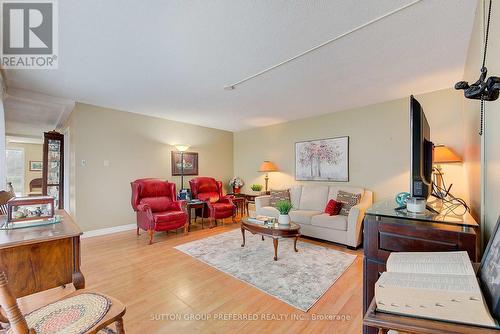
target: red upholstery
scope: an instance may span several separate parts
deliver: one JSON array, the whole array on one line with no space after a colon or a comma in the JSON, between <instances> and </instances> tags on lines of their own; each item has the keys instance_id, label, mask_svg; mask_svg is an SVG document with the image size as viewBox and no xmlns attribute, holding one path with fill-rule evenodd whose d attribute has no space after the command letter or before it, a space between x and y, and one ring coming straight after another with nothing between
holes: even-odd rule
<instances>
[{"instance_id":1,"label":"red upholstery","mask_svg":"<svg viewBox=\"0 0 500 334\"><path fill-rule=\"evenodd\" d=\"M152 243L153 231L165 231L177 229L183 227L187 230L188 223L187 218L187 213L184 208L184 201L176 201L176 184L157 179L148 178L137 180L131 183L132 191L132 198L131 200L132 206L137 215L137 231L139 234L139 229L147 230L150 236L150 243Z\"/></svg>"},{"instance_id":2,"label":"red upholstery","mask_svg":"<svg viewBox=\"0 0 500 334\"><path fill-rule=\"evenodd\" d=\"M189 181L192 197L204 201L207 205L208 210L205 210L203 218L218 219L222 219L232 217L234 217L236 210L230 196L223 196L222 182L210 177L197 177ZM196 215L201 217L201 210L197 210Z\"/></svg>"}]
</instances>

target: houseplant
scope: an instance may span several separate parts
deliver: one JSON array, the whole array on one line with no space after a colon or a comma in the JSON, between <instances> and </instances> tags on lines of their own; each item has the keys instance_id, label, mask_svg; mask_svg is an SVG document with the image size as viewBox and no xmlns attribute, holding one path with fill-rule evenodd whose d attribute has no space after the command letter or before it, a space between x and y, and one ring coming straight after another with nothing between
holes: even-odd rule
<instances>
[{"instance_id":1,"label":"houseplant","mask_svg":"<svg viewBox=\"0 0 500 334\"><path fill-rule=\"evenodd\" d=\"M292 203L288 200L281 200L276 203L276 208L279 212L278 223L282 225L289 225L290 223L289 211L293 208Z\"/></svg>"},{"instance_id":2,"label":"houseplant","mask_svg":"<svg viewBox=\"0 0 500 334\"><path fill-rule=\"evenodd\" d=\"M243 180L239 177L234 177L230 180L229 184L232 188L233 189L233 193L240 193L241 189L241 188L244 184Z\"/></svg>"},{"instance_id":3,"label":"houseplant","mask_svg":"<svg viewBox=\"0 0 500 334\"><path fill-rule=\"evenodd\" d=\"M251 188L252 191L260 193L262 190L263 186L259 184L253 184L252 183Z\"/></svg>"}]
</instances>

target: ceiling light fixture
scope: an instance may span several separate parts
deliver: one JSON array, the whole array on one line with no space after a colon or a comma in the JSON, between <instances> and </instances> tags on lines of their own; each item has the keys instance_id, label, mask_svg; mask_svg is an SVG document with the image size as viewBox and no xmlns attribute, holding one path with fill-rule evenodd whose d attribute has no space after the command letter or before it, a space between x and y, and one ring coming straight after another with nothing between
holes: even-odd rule
<instances>
[{"instance_id":1,"label":"ceiling light fixture","mask_svg":"<svg viewBox=\"0 0 500 334\"><path fill-rule=\"evenodd\" d=\"M224 88L226 90L234 90L236 86L266 73L299 58L331 43L355 32L367 26L377 22L392 15L397 13L418 3L423 0L415 0L403 6L389 12L383 15L369 21L329 40L320 44L301 53L295 56L263 70L253 75L247 77L243 79L232 84L225 85Z\"/></svg>"}]
</instances>

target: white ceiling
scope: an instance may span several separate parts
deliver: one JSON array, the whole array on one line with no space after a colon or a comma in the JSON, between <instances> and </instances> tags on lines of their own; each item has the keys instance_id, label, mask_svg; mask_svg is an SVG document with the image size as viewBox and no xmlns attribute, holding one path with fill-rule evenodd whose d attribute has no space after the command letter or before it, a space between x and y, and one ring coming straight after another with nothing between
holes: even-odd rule
<instances>
[{"instance_id":1,"label":"white ceiling","mask_svg":"<svg viewBox=\"0 0 500 334\"><path fill-rule=\"evenodd\" d=\"M426 0L292 62L245 83L230 92L223 87L275 64L410 2L410 0L321 0L297 1L279 0L267 1L229 0L199 1L65 0L59 2L59 70L6 70L9 87L15 87L72 100L222 129L234 131L327 113L429 91L450 87L462 77L476 4L476 0Z\"/></svg>"},{"instance_id":2,"label":"white ceiling","mask_svg":"<svg viewBox=\"0 0 500 334\"><path fill-rule=\"evenodd\" d=\"M5 117L6 135L13 136L22 142L26 142L25 138L37 140L43 136L43 132L50 131L62 126L74 107L74 102L67 100L19 89L9 87L4 100Z\"/></svg>"}]
</instances>

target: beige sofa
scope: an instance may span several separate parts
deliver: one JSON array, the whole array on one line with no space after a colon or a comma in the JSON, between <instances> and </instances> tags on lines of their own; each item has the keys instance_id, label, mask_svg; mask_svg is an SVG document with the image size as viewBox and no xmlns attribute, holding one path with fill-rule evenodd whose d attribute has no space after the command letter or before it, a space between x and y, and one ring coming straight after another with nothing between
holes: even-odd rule
<instances>
[{"instance_id":1,"label":"beige sofa","mask_svg":"<svg viewBox=\"0 0 500 334\"><path fill-rule=\"evenodd\" d=\"M373 203L373 196L372 192L362 188L332 185L294 185L289 188L291 201L294 208L289 213L291 221L295 222L301 225L301 234L308 236L343 244L355 248L361 244L362 240L362 224L365 211ZM339 215L333 216L323 213L327 203L330 199L336 199L339 190L357 194L361 194L361 198L360 203L351 209L348 216ZM269 216L278 217L279 213L276 208L269 206L270 195L260 196L255 199L256 214Z\"/></svg>"}]
</instances>

